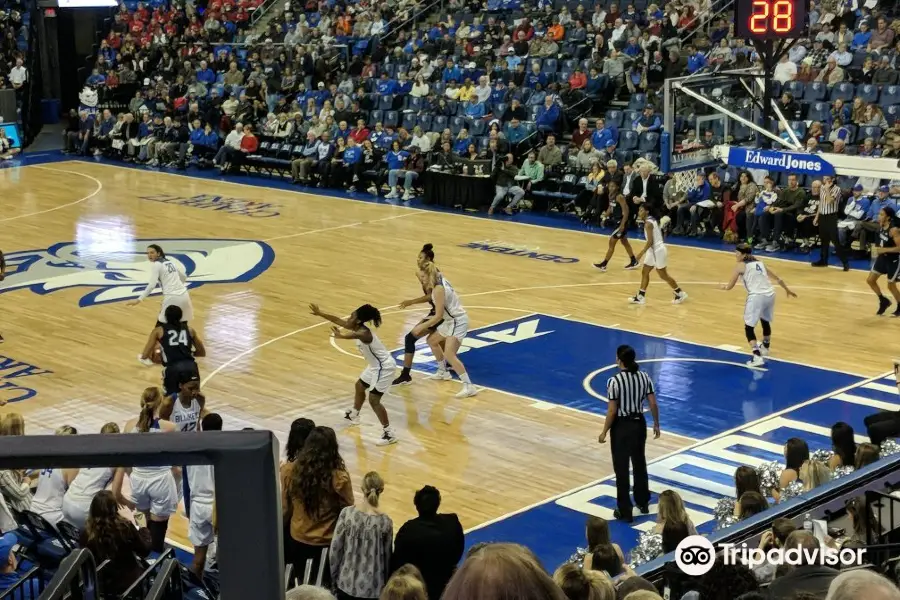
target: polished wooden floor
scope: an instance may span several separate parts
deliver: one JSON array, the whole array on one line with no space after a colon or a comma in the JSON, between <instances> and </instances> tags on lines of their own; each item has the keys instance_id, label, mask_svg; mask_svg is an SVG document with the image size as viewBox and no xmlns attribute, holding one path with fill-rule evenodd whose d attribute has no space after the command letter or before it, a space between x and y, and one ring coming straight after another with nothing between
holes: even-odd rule
<instances>
[{"instance_id":1,"label":"polished wooden floor","mask_svg":"<svg viewBox=\"0 0 900 600\"><path fill-rule=\"evenodd\" d=\"M442 489L445 510L457 512L468 528L611 473L608 449L596 445L601 419L557 408L537 407L522 398L489 391L462 401L452 397L458 386L424 381L395 391L385 402L403 441L386 449L374 446L378 431L373 414L365 412L362 430L343 430L340 411L348 405L362 362L330 347L328 329L306 311L309 302L343 315L363 302L389 308L420 293L414 273L414 258L424 242L434 243L438 261L462 295L475 327L538 311L711 345L743 346L743 292L717 290L734 266L729 253L670 246L670 271L691 295L686 304L672 307L663 284L654 278L647 307L627 305L640 274L613 268L603 275L589 265L605 251L607 238L578 232L446 214L81 162L0 170L0 246L6 253L47 248L58 242L179 238L236 238L268 241L276 253L274 265L249 283L206 285L192 292L197 328L205 338L209 354L201 364L208 407L225 415L227 427L271 428L283 439L292 419L304 416L337 428L344 456L357 484L366 470L379 470L388 482L383 504L397 525L413 515L412 492L426 483ZM158 381L158 371L140 366L135 359L159 308L158 298L131 310L121 302L79 308L78 300L90 290L75 287L40 296L26 289L0 295L0 329L6 339L0 354L53 372L16 378L38 392L35 397L0 410L24 413L29 433L49 431L64 423L92 432L108 421L123 422L136 413L141 389ZM896 324L871 316L873 299L860 272L814 270L802 262L774 261L770 264L801 294L799 300L780 302L776 328L781 358L871 376L885 371L896 340ZM165 193L173 196L218 195L278 204L279 217L260 218L139 199ZM577 264L561 264L476 251L459 245L491 239L581 260ZM390 348L402 346L402 337L423 312L389 309L380 335ZM665 434L647 447L650 458L684 447L692 440ZM598 367L613 362L598 356Z\"/></svg>"}]
</instances>

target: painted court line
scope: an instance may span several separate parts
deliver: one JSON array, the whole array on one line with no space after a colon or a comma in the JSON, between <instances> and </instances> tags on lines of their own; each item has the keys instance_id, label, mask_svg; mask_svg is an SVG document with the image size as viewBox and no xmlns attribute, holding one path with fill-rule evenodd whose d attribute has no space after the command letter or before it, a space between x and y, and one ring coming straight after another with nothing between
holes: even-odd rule
<instances>
[{"instance_id":1,"label":"painted court line","mask_svg":"<svg viewBox=\"0 0 900 600\"><path fill-rule=\"evenodd\" d=\"M406 214L397 215L371 220L363 221L317 229L312 229L296 233L272 237L262 241L268 242L292 238L321 233L364 225L374 223L412 216L416 216L416 213L404 213Z\"/></svg>"},{"instance_id":2,"label":"painted court line","mask_svg":"<svg viewBox=\"0 0 900 600\"><path fill-rule=\"evenodd\" d=\"M698 447L741 431L800 408L825 400L877 381L893 373L888 372L863 380L809 400L770 414L749 423L744 424L677 450L673 451L648 462L648 469L653 465L673 456L690 451ZM466 530L467 534L478 530L517 515L610 480L614 478L614 474L601 478L508 513L475 526Z\"/></svg>"},{"instance_id":3,"label":"painted court line","mask_svg":"<svg viewBox=\"0 0 900 600\"><path fill-rule=\"evenodd\" d=\"M95 177L75 171L67 170L35 165L29 165L33 168L62 173L67 173L84 177L93 181L97 186L93 192L83 197L78 200L61 205L48 209L11 217L0 219L0 223L12 221L28 217L40 215L52 212L77 205L90 199L100 193L103 189L103 183Z\"/></svg>"}]
</instances>

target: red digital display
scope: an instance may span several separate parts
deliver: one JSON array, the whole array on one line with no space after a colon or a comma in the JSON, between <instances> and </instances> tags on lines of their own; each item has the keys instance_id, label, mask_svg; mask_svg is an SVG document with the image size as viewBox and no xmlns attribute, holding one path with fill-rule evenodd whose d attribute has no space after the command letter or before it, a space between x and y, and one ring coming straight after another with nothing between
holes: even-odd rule
<instances>
[{"instance_id":1,"label":"red digital display","mask_svg":"<svg viewBox=\"0 0 900 600\"><path fill-rule=\"evenodd\" d=\"M808 0L736 0L735 11L736 20L735 31L737 37L748 39L778 39L783 38L790 39L804 37L807 26Z\"/></svg>"}]
</instances>

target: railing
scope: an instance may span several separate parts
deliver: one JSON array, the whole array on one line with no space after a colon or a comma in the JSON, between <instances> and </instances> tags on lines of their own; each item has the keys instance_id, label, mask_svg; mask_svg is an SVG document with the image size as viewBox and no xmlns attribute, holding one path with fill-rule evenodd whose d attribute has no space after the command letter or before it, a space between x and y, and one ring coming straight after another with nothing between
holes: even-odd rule
<instances>
[{"instance_id":1,"label":"railing","mask_svg":"<svg viewBox=\"0 0 900 600\"><path fill-rule=\"evenodd\" d=\"M47 585L40 597L41 600L61 600L65 599L78 600L97 600L101 597L97 578L94 558L88 549L77 549L69 554L62 562L53 578Z\"/></svg>"},{"instance_id":2,"label":"railing","mask_svg":"<svg viewBox=\"0 0 900 600\"><path fill-rule=\"evenodd\" d=\"M142 600L180 600L183 598L182 581L177 559L173 558L167 558L160 567L149 592Z\"/></svg>"},{"instance_id":3,"label":"railing","mask_svg":"<svg viewBox=\"0 0 900 600\"><path fill-rule=\"evenodd\" d=\"M444 0L434 0L423 7L418 9L413 15L400 23L396 23L392 21L389 25L388 30L379 37L379 41L383 43L388 40L391 36L404 29L409 24L415 25L418 20L431 11L435 7L440 5L442 11Z\"/></svg>"},{"instance_id":4,"label":"railing","mask_svg":"<svg viewBox=\"0 0 900 600\"><path fill-rule=\"evenodd\" d=\"M16 584L6 589L0 596L0 600L34 600L34 592L39 592L43 590L43 584L42 571L40 567L35 566L22 575Z\"/></svg>"},{"instance_id":5,"label":"railing","mask_svg":"<svg viewBox=\"0 0 900 600\"><path fill-rule=\"evenodd\" d=\"M678 30L678 37L683 45L689 41L698 31L705 28L706 33L708 36L712 23L721 17L722 13L732 8L734 4L734 0L715 0L709 10L696 14L688 24Z\"/></svg>"},{"instance_id":6,"label":"railing","mask_svg":"<svg viewBox=\"0 0 900 600\"><path fill-rule=\"evenodd\" d=\"M250 17L250 23L251 27L258 23L269 9L273 6L279 2L284 2L284 0L265 0L260 6L255 9Z\"/></svg>"}]
</instances>

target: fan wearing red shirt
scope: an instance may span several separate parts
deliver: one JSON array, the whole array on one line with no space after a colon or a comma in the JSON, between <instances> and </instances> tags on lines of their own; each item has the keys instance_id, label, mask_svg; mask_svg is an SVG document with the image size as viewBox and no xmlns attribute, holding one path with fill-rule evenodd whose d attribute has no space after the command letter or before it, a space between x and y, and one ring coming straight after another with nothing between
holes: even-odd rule
<instances>
[{"instance_id":1,"label":"fan wearing red shirt","mask_svg":"<svg viewBox=\"0 0 900 600\"><path fill-rule=\"evenodd\" d=\"M138 36L143 32L144 28L143 23L137 20L133 20L129 26L129 30L133 35Z\"/></svg>"},{"instance_id":2,"label":"fan wearing red shirt","mask_svg":"<svg viewBox=\"0 0 900 600\"><path fill-rule=\"evenodd\" d=\"M349 137L354 139L358 144L362 144L365 140L369 138L370 132L367 128L363 119L359 119L357 122L357 127L352 129L349 134Z\"/></svg>"},{"instance_id":3,"label":"fan wearing red shirt","mask_svg":"<svg viewBox=\"0 0 900 600\"><path fill-rule=\"evenodd\" d=\"M140 21L145 22L149 19L150 13L148 9L142 4L139 4L138 8L135 14Z\"/></svg>"},{"instance_id":4,"label":"fan wearing red shirt","mask_svg":"<svg viewBox=\"0 0 900 600\"><path fill-rule=\"evenodd\" d=\"M110 32L109 36L107 37L107 41L109 46L117 50L121 49L122 42L122 38L118 33L114 32Z\"/></svg>"},{"instance_id":5,"label":"fan wearing red shirt","mask_svg":"<svg viewBox=\"0 0 900 600\"><path fill-rule=\"evenodd\" d=\"M234 18L236 22L247 22L250 16L242 6L236 13Z\"/></svg>"},{"instance_id":6,"label":"fan wearing red shirt","mask_svg":"<svg viewBox=\"0 0 900 600\"><path fill-rule=\"evenodd\" d=\"M149 47L152 43L153 37L152 33L150 31L146 31L140 36L139 41L139 45L143 48Z\"/></svg>"},{"instance_id":7,"label":"fan wearing red shirt","mask_svg":"<svg viewBox=\"0 0 900 600\"><path fill-rule=\"evenodd\" d=\"M568 81L571 89L582 89L586 87L587 81L586 75L584 73L580 68L576 68L570 77Z\"/></svg>"}]
</instances>

